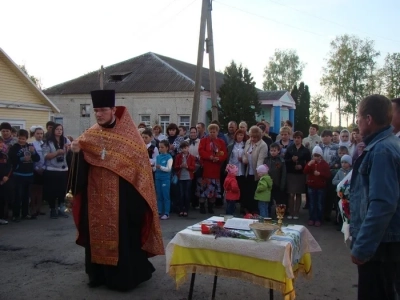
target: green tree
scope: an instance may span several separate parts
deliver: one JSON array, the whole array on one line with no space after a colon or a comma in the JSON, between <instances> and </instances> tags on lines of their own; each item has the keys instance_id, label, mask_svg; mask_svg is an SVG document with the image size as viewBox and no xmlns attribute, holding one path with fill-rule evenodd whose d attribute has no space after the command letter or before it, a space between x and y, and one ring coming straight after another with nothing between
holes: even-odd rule
<instances>
[{"instance_id":1,"label":"green tree","mask_svg":"<svg viewBox=\"0 0 400 300\"><path fill-rule=\"evenodd\" d=\"M28 77L39 89L43 89L42 88L41 80L38 78L34 76L29 74L25 66L26 65L19 65L20 68Z\"/></svg>"},{"instance_id":2,"label":"green tree","mask_svg":"<svg viewBox=\"0 0 400 300\"><path fill-rule=\"evenodd\" d=\"M351 115L354 123L358 105L362 98L369 94L376 92L379 88L378 73L375 60L379 57L380 53L374 49L374 41L368 39L362 40L355 36L346 35L336 37L331 43L331 49L329 53L326 65L323 69L323 75L321 79L321 84L325 89L326 95L335 99L338 103L339 123L339 127L341 127L342 114L347 113Z\"/></svg>"},{"instance_id":3,"label":"green tree","mask_svg":"<svg viewBox=\"0 0 400 300\"><path fill-rule=\"evenodd\" d=\"M331 126L330 125L328 121L328 118L325 113L327 108L329 107L329 105L326 98L325 98L321 95L317 94L312 97L311 98L310 108L311 114L310 113L311 122L315 124L317 124L321 127L327 128Z\"/></svg>"},{"instance_id":4,"label":"green tree","mask_svg":"<svg viewBox=\"0 0 400 300\"><path fill-rule=\"evenodd\" d=\"M291 91L295 84L301 79L303 70L305 65L300 59L295 50L282 50L276 49L273 56L269 58L268 65L265 67L264 74L263 90L282 90Z\"/></svg>"},{"instance_id":5,"label":"green tree","mask_svg":"<svg viewBox=\"0 0 400 300\"><path fill-rule=\"evenodd\" d=\"M385 90L386 95L390 98L395 98L400 97L400 53L393 53L391 54L387 54L384 65L381 71L383 78Z\"/></svg>"},{"instance_id":6,"label":"green tree","mask_svg":"<svg viewBox=\"0 0 400 300\"><path fill-rule=\"evenodd\" d=\"M242 65L237 66L233 60L230 65L225 68L224 75L224 82L219 89L220 105L221 117L220 121L223 126L227 126L228 122L232 120L239 122L241 121L245 121L249 124L256 124L256 114L261 113L261 105L258 99L258 95L252 75L247 68L243 68Z\"/></svg>"},{"instance_id":7,"label":"green tree","mask_svg":"<svg viewBox=\"0 0 400 300\"><path fill-rule=\"evenodd\" d=\"M295 121L294 127L296 131L298 130L302 132L302 133L306 135L311 124L310 119L310 94L308 86L301 82L298 89L296 84L291 91L291 95L294 100L296 104Z\"/></svg>"}]
</instances>

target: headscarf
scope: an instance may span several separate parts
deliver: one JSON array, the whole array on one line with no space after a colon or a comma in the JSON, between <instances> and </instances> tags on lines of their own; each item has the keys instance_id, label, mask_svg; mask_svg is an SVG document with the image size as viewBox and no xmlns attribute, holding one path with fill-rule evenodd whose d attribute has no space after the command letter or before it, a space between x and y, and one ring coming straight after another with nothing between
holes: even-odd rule
<instances>
[{"instance_id":1,"label":"headscarf","mask_svg":"<svg viewBox=\"0 0 400 300\"><path fill-rule=\"evenodd\" d=\"M39 125L34 125L30 127L30 132L33 133L38 129L40 129L44 131L43 127Z\"/></svg>"},{"instance_id":2,"label":"headscarf","mask_svg":"<svg viewBox=\"0 0 400 300\"><path fill-rule=\"evenodd\" d=\"M232 164L228 164L226 168L226 170L228 173L228 174L236 176L238 172L238 168L237 166Z\"/></svg>"},{"instance_id":3,"label":"headscarf","mask_svg":"<svg viewBox=\"0 0 400 300\"><path fill-rule=\"evenodd\" d=\"M345 129L343 129L340 133L339 137L340 139L339 146L344 146L348 148L349 150L349 146L350 147L352 143L351 142L351 136L349 130ZM347 132L349 137L349 140L347 142L343 142L341 138L342 133L345 133L343 132Z\"/></svg>"}]
</instances>

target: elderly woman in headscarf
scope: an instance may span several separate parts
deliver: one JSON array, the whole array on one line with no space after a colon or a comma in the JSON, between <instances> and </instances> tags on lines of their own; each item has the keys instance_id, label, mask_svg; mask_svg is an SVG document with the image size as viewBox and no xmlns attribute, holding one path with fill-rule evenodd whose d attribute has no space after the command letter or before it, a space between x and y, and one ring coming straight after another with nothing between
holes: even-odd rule
<instances>
[{"instance_id":1,"label":"elderly woman in headscarf","mask_svg":"<svg viewBox=\"0 0 400 300\"><path fill-rule=\"evenodd\" d=\"M250 138L246 141L244 150L242 156L242 162L247 166L245 176L246 174L246 187L244 193L246 196L245 200L242 202L244 211L247 212L254 213L258 212L258 202L254 199L254 195L256 190L259 179L258 175L256 170L258 166L263 164L265 159L268 155L268 147L266 143L262 140L262 130L256 126L252 126L249 131Z\"/></svg>"},{"instance_id":2,"label":"elderly woman in headscarf","mask_svg":"<svg viewBox=\"0 0 400 300\"><path fill-rule=\"evenodd\" d=\"M339 141L339 147L342 146L348 147L349 153L353 153L351 138L351 135L349 131L350 130L344 129L340 132Z\"/></svg>"}]
</instances>

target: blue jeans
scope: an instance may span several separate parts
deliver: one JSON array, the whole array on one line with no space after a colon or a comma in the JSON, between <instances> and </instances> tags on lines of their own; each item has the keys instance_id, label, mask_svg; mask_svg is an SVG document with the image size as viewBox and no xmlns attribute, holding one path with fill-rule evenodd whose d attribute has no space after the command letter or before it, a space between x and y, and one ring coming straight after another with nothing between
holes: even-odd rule
<instances>
[{"instance_id":1,"label":"blue jeans","mask_svg":"<svg viewBox=\"0 0 400 300\"><path fill-rule=\"evenodd\" d=\"M189 211L191 194L192 180L188 179L190 180L179 180L178 184L179 186L180 192L179 211L180 212L185 212L187 213Z\"/></svg>"},{"instance_id":2,"label":"blue jeans","mask_svg":"<svg viewBox=\"0 0 400 300\"><path fill-rule=\"evenodd\" d=\"M308 187L309 201L309 220L321 222L322 220L323 215L324 201L325 189L316 189Z\"/></svg>"},{"instance_id":3,"label":"blue jeans","mask_svg":"<svg viewBox=\"0 0 400 300\"><path fill-rule=\"evenodd\" d=\"M259 212L261 217L268 218L269 216L269 206L270 202L262 201L258 201L258 206Z\"/></svg>"},{"instance_id":4,"label":"blue jeans","mask_svg":"<svg viewBox=\"0 0 400 300\"><path fill-rule=\"evenodd\" d=\"M170 207L171 203L170 198L170 181L169 179L165 180L159 180L155 180L156 185L156 189L157 201L158 213L161 215L165 215L163 214L169 215L170 213Z\"/></svg>"},{"instance_id":5,"label":"blue jeans","mask_svg":"<svg viewBox=\"0 0 400 300\"><path fill-rule=\"evenodd\" d=\"M233 215L236 209L236 202L238 201L228 200L227 198L226 203L226 214L229 215Z\"/></svg>"}]
</instances>

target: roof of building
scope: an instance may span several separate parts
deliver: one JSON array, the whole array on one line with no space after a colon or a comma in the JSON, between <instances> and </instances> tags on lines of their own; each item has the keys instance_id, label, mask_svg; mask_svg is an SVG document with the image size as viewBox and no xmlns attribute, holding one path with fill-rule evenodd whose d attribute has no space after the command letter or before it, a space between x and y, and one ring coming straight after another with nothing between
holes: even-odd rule
<instances>
[{"instance_id":1,"label":"roof of building","mask_svg":"<svg viewBox=\"0 0 400 300\"><path fill-rule=\"evenodd\" d=\"M279 90L281 91L260 91L258 92L259 100L278 100L288 91L284 90Z\"/></svg>"},{"instance_id":2,"label":"roof of building","mask_svg":"<svg viewBox=\"0 0 400 300\"><path fill-rule=\"evenodd\" d=\"M118 93L149 92L194 91L196 67L195 65L164 56L151 52L144 54L116 64L105 67L104 85L104 89L114 89ZM67 94L86 94L93 90L100 89L99 71L95 71L49 88L43 91L48 95ZM209 69L203 67L202 72L202 90L210 90ZM216 71L216 80L217 90L223 83L223 74Z\"/></svg>"},{"instance_id":3,"label":"roof of building","mask_svg":"<svg viewBox=\"0 0 400 300\"><path fill-rule=\"evenodd\" d=\"M54 103L41 91L21 69L7 54L1 47L0 49L0 59L3 59L8 67L10 67L25 84L29 89L41 99L42 99L44 104L48 107L50 107L53 112L60 112L60 111Z\"/></svg>"}]
</instances>

